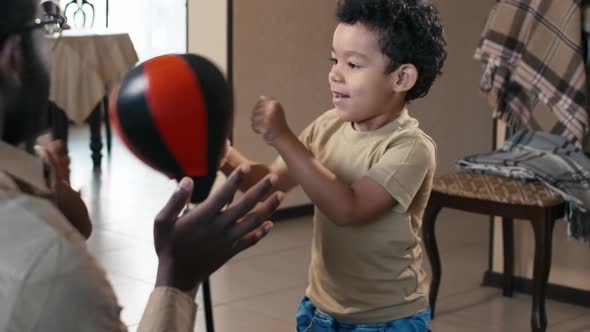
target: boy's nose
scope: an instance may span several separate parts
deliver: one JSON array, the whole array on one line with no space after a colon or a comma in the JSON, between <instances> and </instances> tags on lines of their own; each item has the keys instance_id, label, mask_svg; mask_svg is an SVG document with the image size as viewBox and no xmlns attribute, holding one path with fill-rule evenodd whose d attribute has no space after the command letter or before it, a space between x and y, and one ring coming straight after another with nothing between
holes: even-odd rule
<instances>
[{"instance_id":1,"label":"boy's nose","mask_svg":"<svg viewBox=\"0 0 590 332\"><path fill-rule=\"evenodd\" d=\"M329 75L329 81L332 82L337 82L339 83L343 81L343 77L342 76L337 70L334 65L334 67L330 70Z\"/></svg>"}]
</instances>

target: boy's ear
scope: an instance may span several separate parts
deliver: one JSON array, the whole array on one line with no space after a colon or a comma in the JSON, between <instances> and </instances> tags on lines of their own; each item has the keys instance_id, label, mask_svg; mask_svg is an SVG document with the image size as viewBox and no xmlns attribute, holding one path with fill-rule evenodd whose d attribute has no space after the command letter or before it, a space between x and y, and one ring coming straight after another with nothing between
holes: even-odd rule
<instances>
[{"instance_id":1,"label":"boy's ear","mask_svg":"<svg viewBox=\"0 0 590 332\"><path fill-rule=\"evenodd\" d=\"M391 76L392 89L396 92L407 92L413 88L418 78L418 70L414 65L410 64L401 64L395 71L390 74Z\"/></svg>"}]
</instances>

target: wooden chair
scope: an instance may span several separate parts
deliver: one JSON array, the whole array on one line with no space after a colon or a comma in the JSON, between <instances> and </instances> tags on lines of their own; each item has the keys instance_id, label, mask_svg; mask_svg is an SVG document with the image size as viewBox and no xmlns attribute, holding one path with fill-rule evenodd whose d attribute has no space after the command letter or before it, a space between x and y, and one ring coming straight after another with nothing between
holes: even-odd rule
<instances>
[{"instance_id":1,"label":"wooden chair","mask_svg":"<svg viewBox=\"0 0 590 332\"><path fill-rule=\"evenodd\" d=\"M479 214L502 217L503 251L503 295L510 298L513 293L514 242L514 219L529 220L533 228L535 248L534 254L531 323L532 331L536 332L545 331L547 326L547 316L545 306L545 293L551 266L552 238L555 221L563 217L565 212L565 203L559 195L539 182L525 182L493 176L460 172L435 178L430 198L423 219L423 235L425 248L432 267L432 278L429 296L433 319L435 315L435 310L441 275L441 263L435 233L436 218L442 208L451 208ZM559 135L563 128L559 122L549 126L541 126L534 116L530 120L530 126L537 130L546 130ZM590 1L584 0L586 7Z\"/></svg>"},{"instance_id":2,"label":"wooden chair","mask_svg":"<svg viewBox=\"0 0 590 332\"><path fill-rule=\"evenodd\" d=\"M533 300L531 316L531 324L533 332L546 331L547 321L545 306L545 292L551 265L552 237L555 220L564 217L565 204L560 196L538 182L525 182L493 176L460 172L435 178L431 195L423 219L423 235L425 247L432 269L432 278L429 296L433 319L435 314L436 303L441 277L441 263L435 233L436 218L442 208L451 208L476 213L502 217L504 267L503 282L503 295L511 298L513 291L514 240L513 235L513 219L531 220L535 239L535 246L533 280Z\"/></svg>"}]
</instances>

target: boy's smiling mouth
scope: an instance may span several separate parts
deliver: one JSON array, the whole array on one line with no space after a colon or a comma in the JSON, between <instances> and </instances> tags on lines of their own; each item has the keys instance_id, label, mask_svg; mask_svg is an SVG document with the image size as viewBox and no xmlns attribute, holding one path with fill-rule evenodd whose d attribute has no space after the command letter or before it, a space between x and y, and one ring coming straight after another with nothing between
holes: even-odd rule
<instances>
[{"instance_id":1,"label":"boy's smiling mouth","mask_svg":"<svg viewBox=\"0 0 590 332\"><path fill-rule=\"evenodd\" d=\"M350 96L346 94L336 91L332 91L333 99L333 101L334 103L343 101L344 100L350 98Z\"/></svg>"}]
</instances>

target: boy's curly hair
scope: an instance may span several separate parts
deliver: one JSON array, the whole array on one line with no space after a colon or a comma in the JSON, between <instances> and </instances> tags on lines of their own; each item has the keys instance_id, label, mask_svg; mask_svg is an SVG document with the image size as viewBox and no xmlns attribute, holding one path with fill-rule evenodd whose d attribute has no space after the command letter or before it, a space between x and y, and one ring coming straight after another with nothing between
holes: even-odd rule
<instances>
[{"instance_id":1,"label":"boy's curly hair","mask_svg":"<svg viewBox=\"0 0 590 332\"><path fill-rule=\"evenodd\" d=\"M428 92L435 79L441 72L442 67L447 55L446 48L446 42L443 35L443 30L437 9L425 0L339 0L336 13L339 22L349 24L360 23L379 32L380 38L380 46L382 53L390 59L390 63L385 72L390 73L396 70L401 64L412 64L418 69L418 78L416 84L405 96L405 100L408 101L425 96Z\"/></svg>"}]
</instances>

